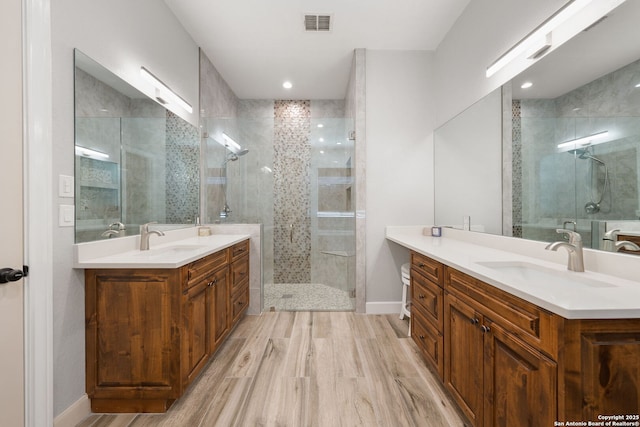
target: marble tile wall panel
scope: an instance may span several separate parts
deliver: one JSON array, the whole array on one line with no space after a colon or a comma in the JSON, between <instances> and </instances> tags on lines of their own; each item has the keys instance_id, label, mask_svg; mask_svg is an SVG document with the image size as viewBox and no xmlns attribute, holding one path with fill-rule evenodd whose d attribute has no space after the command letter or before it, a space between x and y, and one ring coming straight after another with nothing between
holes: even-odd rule
<instances>
[{"instance_id":1,"label":"marble tile wall panel","mask_svg":"<svg viewBox=\"0 0 640 427\"><path fill-rule=\"evenodd\" d=\"M200 50L200 116L211 118L233 118L237 117L238 99L226 82L212 63L202 50Z\"/></svg>"}]
</instances>

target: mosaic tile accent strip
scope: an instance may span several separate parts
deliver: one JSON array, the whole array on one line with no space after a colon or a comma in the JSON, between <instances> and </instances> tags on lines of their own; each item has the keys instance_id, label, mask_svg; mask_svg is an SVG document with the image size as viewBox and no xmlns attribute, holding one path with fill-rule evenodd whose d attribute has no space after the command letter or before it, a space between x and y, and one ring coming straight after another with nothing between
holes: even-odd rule
<instances>
[{"instance_id":1,"label":"mosaic tile accent strip","mask_svg":"<svg viewBox=\"0 0 640 427\"><path fill-rule=\"evenodd\" d=\"M522 237L522 147L521 114L521 105L519 100L513 100L512 103L512 192L513 196L512 203L512 229L513 237Z\"/></svg>"},{"instance_id":2,"label":"mosaic tile accent strip","mask_svg":"<svg viewBox=\"0 0 640 427\"><path fill-rule=\"evenodd\" d=\"M167 144L166 149L167 155L166 172L166 222L171 223L193 223L199 211L200 179L199 154L199 138L198 129L171 112L167 110L166 130Z\"/></svg>"},{"instance_id":3,"label":"mosaic tile accent strip","mask_svg":"<svg viewBox=\"0 0 640 427\"><path fill-rule=\"evenodd\" d=\"M309 141L311 120L310 101L298 101L276 100L274 104L274 167L273 171L274 181L274 283L309 283L311 279L311 221L309 216L310 206L310 186L311 146Z\"/></svg>"}]
</instances>

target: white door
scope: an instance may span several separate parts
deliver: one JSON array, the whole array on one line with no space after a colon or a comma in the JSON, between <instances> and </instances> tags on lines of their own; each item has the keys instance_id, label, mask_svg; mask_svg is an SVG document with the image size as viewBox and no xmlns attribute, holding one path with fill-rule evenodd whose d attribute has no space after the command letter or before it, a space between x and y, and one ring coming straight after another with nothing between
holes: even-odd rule
<instances>
[{"instance_id":1,"label":"white door","mask_svg":"<svg viewBox=\"0 0 640 427\"><path fill-rule=\"evenodd\" d=\"M0 5L0 57L2 61L0 68L0 91L6 98L0 105L0 208L0 283L9 274L1 269L9 269L22 270L23 264L23 161L22 152L23 148L22 55L22 0L1 0ZM0 426L24 426L24 364L23 279L0 284Z\"/></svg>"}]
</instances>

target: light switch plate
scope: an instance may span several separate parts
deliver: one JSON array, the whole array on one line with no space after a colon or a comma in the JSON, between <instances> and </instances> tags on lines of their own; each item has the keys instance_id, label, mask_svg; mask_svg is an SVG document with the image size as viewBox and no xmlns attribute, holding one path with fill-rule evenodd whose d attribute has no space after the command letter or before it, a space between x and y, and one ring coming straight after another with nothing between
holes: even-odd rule
<instances>
[{"instance_id":1,"label":"light switch plate","mask_svg":"<svg viewBox=\"0 0 640 427\"><path fill-rule=\"evenodd\" d=\"M74 176L59 175L59 197L63 197L74 198Z\"/></svg>"},{"instance_id":2,"label":"light switch plate","mask_svg":"<svg viewBox=\"0 0 640 427\"><path fill-rule=\"evenodd\" d=\"M75 218L75 210L73 205L59 205L59 227L70 227L74 226Z\"/></svg>"}]
</instances>

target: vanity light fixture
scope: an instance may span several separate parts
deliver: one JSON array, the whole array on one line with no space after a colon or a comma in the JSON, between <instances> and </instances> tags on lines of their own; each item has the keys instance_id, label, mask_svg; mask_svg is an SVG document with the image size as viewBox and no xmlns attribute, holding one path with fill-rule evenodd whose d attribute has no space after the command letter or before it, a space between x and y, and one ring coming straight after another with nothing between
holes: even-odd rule
<instances>
[{"instance_id":1,"label":"vanity light fixture","mask_svg":"<svg viewBox=\"0 0 640 427\"><path fill-rule=\"evenodd\" d=\"M527 82L523 83L520 87L523 89L527 89L532 87L533 85L533 83L531 82Z\"/></svg>"},{"instance_id":2,"label":"vanity light fixture","mask_svg":"<svg viewBox=\"0 0 640 427\"><path fill-rule=\"evenodd\" d=\"M81 156L95 159L100 160L104 160L109 158L110 156L108 154L98 151L80 146L75 146L75 154Z\"/></svg>"},{"instance_id":3,"label":"vanity light fixture","mask_svg":"<svg viewBox=\"0 0 640 427\"><path fill-rule=\"evenodd\" d=\"M601 144L608 141L605 139L608 134L608 131L603 131L594 134L561 143L556 146L561 151L566 151L578 148Z\"/></svg>"},{"instance_id":4,"label":"vanity light fixture","mask_svg":"<svg viewBox=\"0 0 640 427\"><path fill-rule=\"evenodd\" d=\"M242 147L230 137L225 133L223 133L224 146L231 151L236 154L242 150Z\"/></svg>"},{"instance_id":5,"label":"vanity light fixture","mask_svg":"<svg viewBox=\"0 0 640 427\"><path fill-rule=\"evenodd\" d=\"M291 89L293 86L291 82L289 81L285 81L282 86L283 86L283 88L287 89Z\"/></svg>"},{"instance_id":6,"label":"vanity light fixture","mask_svg":"<svg viewBox=\"0 0 640 427\"><path fill-rule=\"evenodd\" d=\"M537 59L543 56L552 47L551 40L551 33L570 18L574 16L594 0L571 0L511 48L487 68L486 73L486 78L490 77L526 52L528 52L527 59Z\"/></svg>"},{"instance_id":7,"label":"vanity light fixture","mask_svg":"<svg viewBox=\"0 0 640 427\"><path fill-rule=\"evenodd\" d=\"M151 83L156 89L156 98L161 104L166 104L168 98L168 102L178 105L189 113L193 113L193 107L178 95L159 79L143 66L140 69L141 76Z\"/></svg>"}]
</instances>

